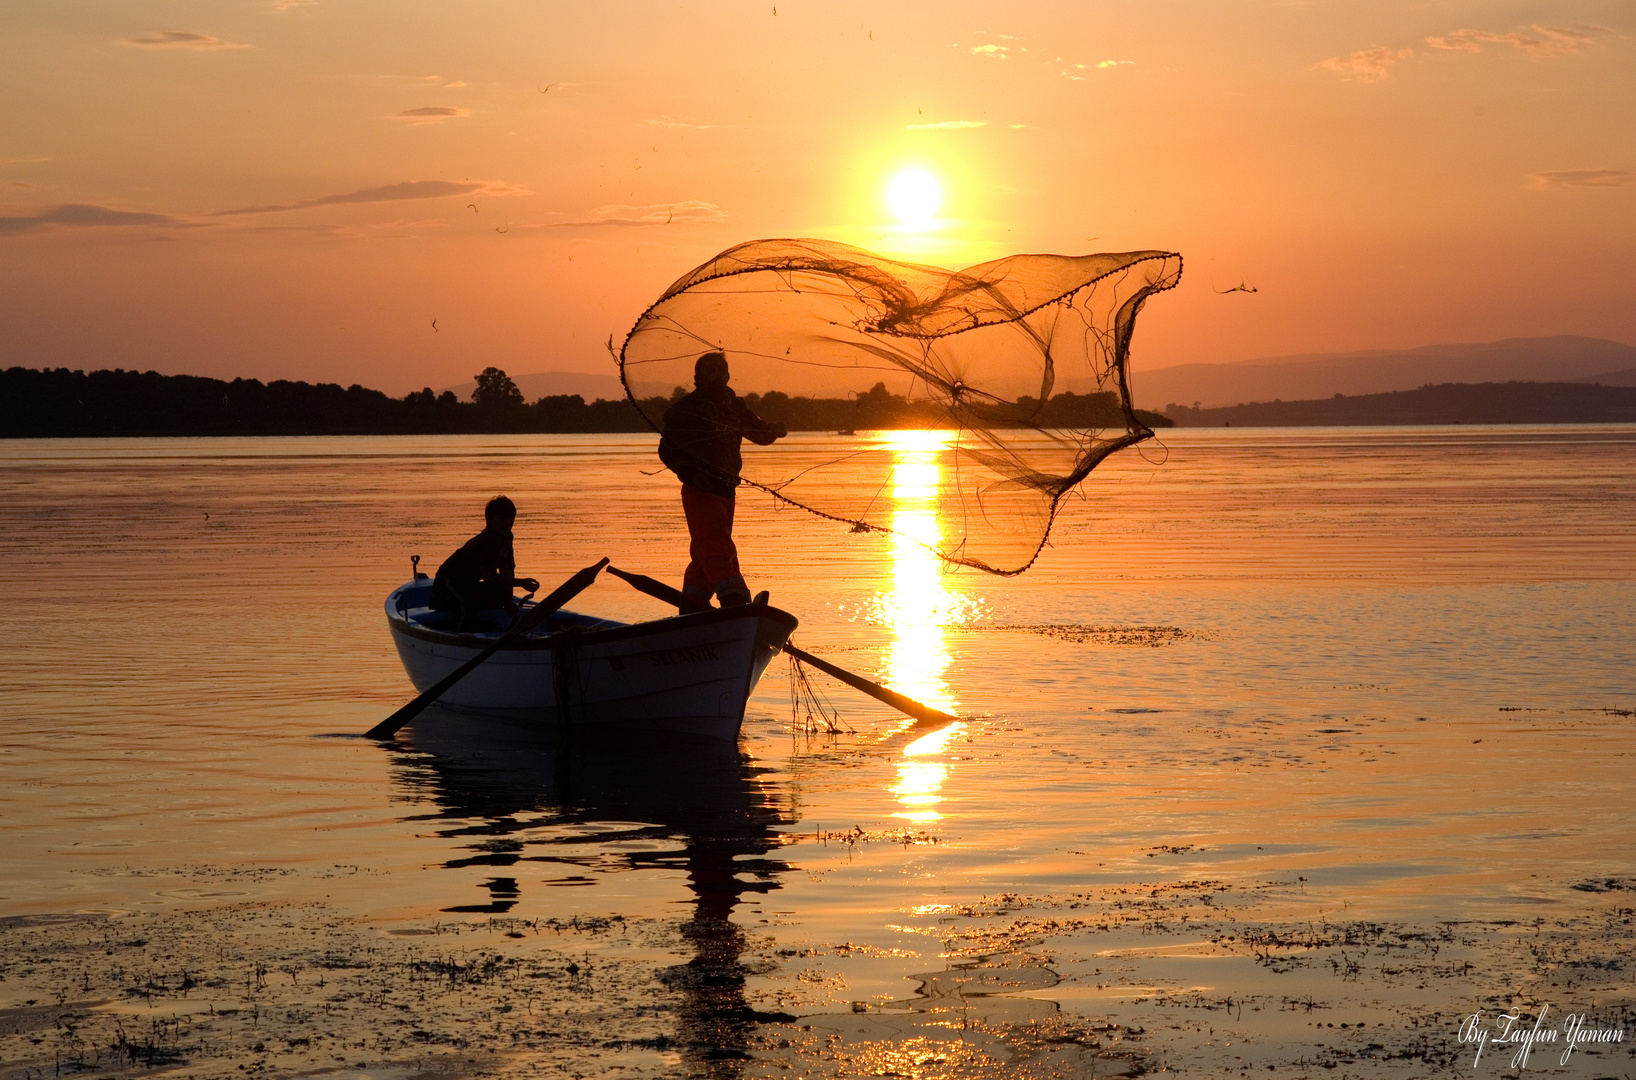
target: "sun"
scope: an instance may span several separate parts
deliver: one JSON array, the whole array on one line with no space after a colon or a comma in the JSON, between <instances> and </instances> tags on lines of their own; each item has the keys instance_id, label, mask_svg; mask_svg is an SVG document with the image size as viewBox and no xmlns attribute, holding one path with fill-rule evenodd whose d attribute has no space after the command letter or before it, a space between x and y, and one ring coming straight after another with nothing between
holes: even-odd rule
<instances>
[{"instance_id":1,"label":"sun","mask_svg":"<svg viewBox=\"0 0 1636 1080\"><path fill-rule=\"evenodd\" d=\"M912 168L900 172L891 180L886 193L887 203L894 215L905 225L922 225L930 220L940 207L942 196L941 188L936 178L924 169Z\"/></svg>"}]
</instances>

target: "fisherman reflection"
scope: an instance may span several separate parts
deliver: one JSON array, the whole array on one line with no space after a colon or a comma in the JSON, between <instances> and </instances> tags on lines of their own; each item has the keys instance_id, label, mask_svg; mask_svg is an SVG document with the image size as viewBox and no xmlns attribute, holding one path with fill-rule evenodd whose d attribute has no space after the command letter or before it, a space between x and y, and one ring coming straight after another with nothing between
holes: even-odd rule
<instances>
[{"instance_id":1,"label":"fisherman reflection","mask_svg":"<svg viewBox=\"0 0 1636 1080\"><path fill-rule=\"evenodd\" d=\"M486 902L448 907L454 912L502 912L521 902L541 870L562 868L548 877L549 884L595 886L602 874L630 870L682 870L693 910L680 929L694 956L659 976L678 996L676 1042L691 1075L734 1078L748 1061L755 1024L790 1017L757 1012L746 999L746 937L732 915L749 895L774 890L788 863L766 856L780 844L780 827L794 820L787 795L760 776L731 742L648 736L641 745L578 734L567 741L499 721L473 723L471 715L433 705L408 735L412 752L401 758L400 782L439 805L435 817L448 823L437 835L467 842L471 855L446 862L450 868L482 866L507 875L485 881ZM634 850L640 841L670 841L670 850ZM547 911L537 894L532 910Z\"/></svg>"}]
</instances>

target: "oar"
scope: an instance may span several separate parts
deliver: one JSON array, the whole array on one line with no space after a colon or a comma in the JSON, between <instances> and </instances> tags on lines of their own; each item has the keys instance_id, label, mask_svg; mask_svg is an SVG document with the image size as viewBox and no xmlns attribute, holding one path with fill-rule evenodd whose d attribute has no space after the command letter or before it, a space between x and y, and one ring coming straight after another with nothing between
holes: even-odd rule
<instances>
[{"instance_id":1,"label":"oar","mask_svg":"<svg viewBox=\"0 0 1636 1080\"><path fill-rule=\"evenodd\" d=\"M955 723L958 718L915 701L892 690L821 659L787 642L782 647L783 651L848 685L919 721L935 723ZM688 603L687 598L678 590L651 577L631 573L609 566L608 572L650 596L681 608Z\"/></svg>"},{"instance_id":2,"label":"oar","mask_svg":"<svg viewBox=\"0 0 1636 1080\"><path fill-rule=\"evenodd\" d=\"M559 608L592 584L602 569L608 565L609 559L604 558L598 563L580 570L526 612L519 615L508 630L480 653L365 733L366 738L389 739L420 712L509 642L525 634L555 613Z\"/></svg>"}]
</instances>

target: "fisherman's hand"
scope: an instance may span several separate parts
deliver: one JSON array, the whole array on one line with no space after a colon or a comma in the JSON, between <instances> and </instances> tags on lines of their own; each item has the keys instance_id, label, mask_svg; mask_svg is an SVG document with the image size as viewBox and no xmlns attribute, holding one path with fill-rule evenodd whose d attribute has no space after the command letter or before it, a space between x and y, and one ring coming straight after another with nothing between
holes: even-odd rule
<instances>
[{"instance_id":1,"label":"fisherman's hand","mask_svg":"<svg viewBox=\"0 0 1636 1080\"><path fill-rule=\"evenodd\" d=\"M532 593L537 591L540 586L538 580L531 577L517 579L516 586L521 587L527 592Z\"/></svg>"},{"instance_id":2,"label":"fisherman's hand","mask_svg":"<svg viewBox=\"0 0 1636 1080\"><path fill-rule=\"evenodd\" d=\"M788 436L788 429L786 423L779 421L775 421L772 425L774 433L774 438L782 438Z\"/></svg>"}]
</instances>

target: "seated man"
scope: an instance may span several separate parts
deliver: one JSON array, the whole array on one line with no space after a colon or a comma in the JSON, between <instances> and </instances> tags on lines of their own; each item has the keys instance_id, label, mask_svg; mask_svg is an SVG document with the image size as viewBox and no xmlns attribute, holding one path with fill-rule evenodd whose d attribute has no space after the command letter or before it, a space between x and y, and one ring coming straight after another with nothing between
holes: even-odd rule
<instances>
[{"instance_id":1,"label":"seated man","mask_svg":"<svg viewBox=\"0 0 1636 1080\"><path fill-rule=\"evenodd\" d=\"M518 586L532 593L540 586L535 578L516 578L512 531L517 511L513 502L505 496L496 496L485 505L485 527L441 564L435 576L429 606L436 610L453 611L458 615L457 630L465 633L475 628L477 612L494 609L516 612L518 606L511 591Z\"/></svg>"}]
</instances>

